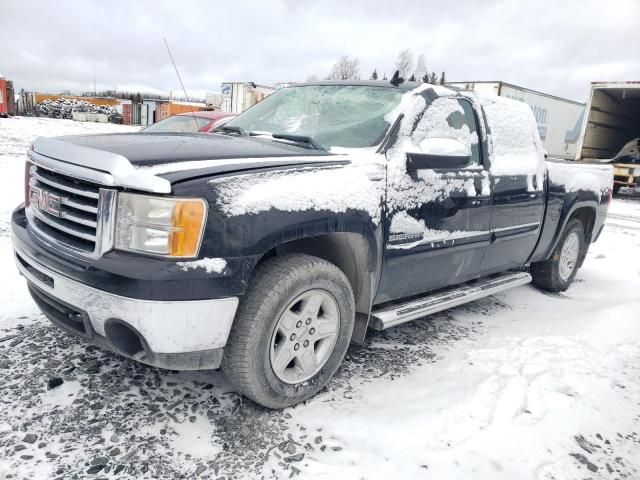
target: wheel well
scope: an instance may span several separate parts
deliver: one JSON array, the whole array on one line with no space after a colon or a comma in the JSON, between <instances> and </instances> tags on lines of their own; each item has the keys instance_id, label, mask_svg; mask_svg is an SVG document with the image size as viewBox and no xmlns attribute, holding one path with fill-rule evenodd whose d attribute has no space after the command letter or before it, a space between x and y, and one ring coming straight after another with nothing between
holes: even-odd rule
<instances>
[{"instance_id":1,"label":"wheel well","mask_svg":"<svg viewBox=\"0 0 640 480\"><path fill-rule=\"evenodd\" d=\"M369 245L362 235L355 233L330 233L322 236L306 238L290 241L273 248L264 254L258 263L259 264L266 260L275 256L291 253L303 253L321 258L333 264L343 272L349 281L354 292L356 312L369 313L372 299L371 260Z\"/></svg>"},{"instance_id":2,"label":"wheel well","mask_svg":"<svg viewBox=\"0 0 640 480\"><path fill-rule=\"evenodd\" d=\"M572 214L569 220L576 218L582 222L584 228L585 238L586 244L591 243L591 238L593 231L595 220L595 209L591 207L582 207L575 210Z\"/></svg>"}]
</instances>

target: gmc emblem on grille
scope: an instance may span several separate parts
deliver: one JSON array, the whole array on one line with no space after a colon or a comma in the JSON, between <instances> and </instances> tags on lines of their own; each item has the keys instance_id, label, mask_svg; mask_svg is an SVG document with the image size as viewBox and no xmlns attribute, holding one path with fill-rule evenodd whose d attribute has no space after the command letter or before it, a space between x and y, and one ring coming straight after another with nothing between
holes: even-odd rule
<instances>
[{"instance_id":1,"label":"gmc emblem on grille","mask_svg":"<svg viewBox=\"0 0 640 480\"><path fill-rule=\"evenodd\" d=\"M55 194L47 190L33 186L29 186L29 194L30 204L49 214L60 218L64 216L64 212L62 210L62 205L63 197Z\"/></svg>"}]
</instances>

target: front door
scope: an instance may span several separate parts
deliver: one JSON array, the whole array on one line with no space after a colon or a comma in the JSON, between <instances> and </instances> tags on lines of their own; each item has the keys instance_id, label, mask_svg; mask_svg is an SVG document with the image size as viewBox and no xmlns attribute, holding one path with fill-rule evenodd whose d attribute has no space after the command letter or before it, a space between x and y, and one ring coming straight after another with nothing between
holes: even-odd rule
<instances>
[{"instance_id":1,"label":"front door","mask_svg":"<svg viewBox=\"0 0 640 480\"><path fill-rule=\"evenodd\" d=\"M385 232L385 248L381 280L376 299L378 303L405 297L465 281L478 276L485 251L490 241L491 191L488 172L485 168L476 112L469 99L453 97L440 97L431 102L419 96L418 101L425 109L416 115L408 113L401 123L397 140L388 153L388 183L386 203L387 217ZM407 150L420 151L421 145L426 146L425 139L456 139L470 147L471 164L463 168L446 167L427 169L407 174L406 162Z\"/></svg>"}]
</instances>

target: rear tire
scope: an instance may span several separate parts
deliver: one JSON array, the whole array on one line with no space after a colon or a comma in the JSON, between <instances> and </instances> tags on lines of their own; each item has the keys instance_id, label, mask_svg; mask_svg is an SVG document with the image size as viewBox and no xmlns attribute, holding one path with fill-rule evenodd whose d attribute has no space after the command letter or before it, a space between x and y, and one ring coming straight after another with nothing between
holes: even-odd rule
<instances>
[{"instance_id":1,"label":"rear tire","mask_svg":"<svg viewBox=\"0 0 640 480\"><path fill-rule=\"evenodd\" d=\"M614 194L618 194L620 191L622 187L622 185L618 184L614 184L613 187L613 192Z\"/></svg>"},{"instance_id":2,"label":"rear tire","mask_svg":"<svg viewBox=\"0 0 640 480\"><path fill-rule=\"evenodd\" d=\"M257 267L246 294L241 300L223 357L222 371L238 391L262 406L278 409L292 405L312 397L328 383L342 362L350 342L355 318L354 298L351 286L343 272L334 265L317 257L300 254L272 257Z\"/></svg>"},{"instance_id":3,"label":"rear tire","mask_svg":"<svg viewBox=\"0 0 640 480\"><path fill-rule=\"evenodd\" d=\"M545 261L532 263L530 267L530 272L533 278L533 284L539 288L547 291L556 292L565 291L572 283L577 273L580 263L585 251L585 242L584 227L582 223L579 219L573 219L568 222L559 241L550 258Z\"/></svg>"}]
</instances>

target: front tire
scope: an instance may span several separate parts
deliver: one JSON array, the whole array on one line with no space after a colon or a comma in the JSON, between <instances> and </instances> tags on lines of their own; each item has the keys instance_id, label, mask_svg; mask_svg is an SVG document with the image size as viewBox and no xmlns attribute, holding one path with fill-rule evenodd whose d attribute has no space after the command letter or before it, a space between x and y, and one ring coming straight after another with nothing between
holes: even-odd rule
<instances>
[{"instance_id":1,"label":"front tire","mask_svg":"<svg viewBox=\"0 0 640 480\"><path fill-rule=\"evenodd\" d=\"M580 262L585 252L585 242L584 227L582 223L579 219L572 219L568 223L559 241L550 258L545 261L532 263L530 267L530 272L533 278L533 284L542 289L553 292L565 291L572 283L577 273Z\"/></svg>"},{"instance_id":2,"label":"front tire","mask_svg":"<svg viewBox=\"0 0 640 480\"><path fill-rule=\"evenodd\" d=\"M257 267L247 292L241 300L225 351L222 366L223 372L238 391L260 405L270 408L284 408L312 397L328 383L342 362L349 345L354 324L355 310L352 288L344 273L331 263L316 257L300 254L273 257Z\"/></svg>"}]
</instances>

